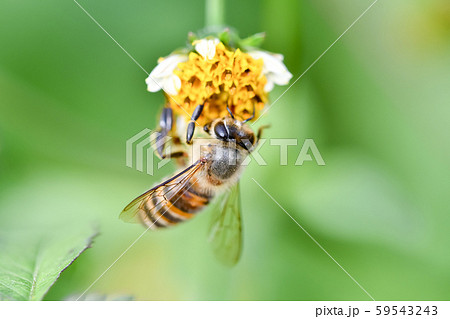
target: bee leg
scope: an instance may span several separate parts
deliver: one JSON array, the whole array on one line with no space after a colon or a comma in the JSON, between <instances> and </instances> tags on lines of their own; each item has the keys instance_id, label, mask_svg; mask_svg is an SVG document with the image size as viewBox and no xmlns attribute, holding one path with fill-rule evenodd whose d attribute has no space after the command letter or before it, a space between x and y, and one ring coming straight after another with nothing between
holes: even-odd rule
<instances>
[{"instance_id":1,"label":"bee leg","mask_svg":"<svg viewBox=\"0 0 450 319\"><path fill-rule=\"evenodd\" d=\"M171 130L173 125L173 116L172 109L167 107L165 107L162 112L160 118L160 123L159 121L160 128L158 132L157 131L156 142L156 150L159 157L164 158L165 158L165 155L163 154L165 142L165 138Z\"/></svg>"},{"instance_id":2,"label":"bee leg","mask_svg":"<svg viewBox=\"0 0 450 319\"><path fill-rule=\"evenodd\" d=\"M188 154L185 152L181 151L177 151L169 154L162 154L161 158L163 159L170 158L177 158L188 157Z\"/></svg>"},{"instance_id":3,"label":"bee leg","mask_svg":"<svg viewBox=\"0 0 450 319\"><path fill-rule=\"evenodd\" d=\"M258 129L258 130L256 138L256 142L257 144L260 139L262 134L262 133L264 130L265 129L270 127L270 125L264 125L262 126Z\"/></svg>"},{"instance_id":4,"label":"bee leg","mask_svg":"<svg viewBox=\"0 0 450 319\"><path fill-rule=\"evenodd\" d=\"M195 122L199 117L201 114L203 110L204 105L198 105L194 111L191 117L191 119L189 123L187 128L186 143L188 144L192 144L192 139L194 134L195 128Z\"/></svg>"},{"instance_id":5,"label":"bee leg","mask_svg":"<svg viewBox=\"0 0 450 319\"><path fill-rule=\"evenodd\" d=\"M253 105L253 112L251 116L243 121L242 123L245 123L251 120L255 117L256 111L256 107L254 102Z\"/></svg>"}]
</instances>

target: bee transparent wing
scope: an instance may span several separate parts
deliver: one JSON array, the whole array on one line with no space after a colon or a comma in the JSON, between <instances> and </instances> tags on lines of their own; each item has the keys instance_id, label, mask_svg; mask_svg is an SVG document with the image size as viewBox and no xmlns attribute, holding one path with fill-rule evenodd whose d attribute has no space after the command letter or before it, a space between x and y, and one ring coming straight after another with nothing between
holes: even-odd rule
<instances>
[{"instance_id":1,"label":"bee transparent wing","mask_svg":"<svg viewBox=\"0 0 450 319\"><path fill-rule=\"evenodd\" d=\"M136 198L124 208L119 217L126 222L137 222L149 224L146 218L150 220L156 220L155 226L159 226L156 218L160 219L159 210L165 205L171 202L170 206L180 198L184 194L183 187L194 177L196 173L201 167L203 163L198 161L193 164L169 179L159 184Z\"/></svg>"},{"instance_id":2,"label":"bee transparent wing","mask_svg":"<svg viewBox=\"0 0 450 319\"><path fill-rule=\"evenodd\" d=\"M216 256L220 261L229 266L232 266L236 264L240 257L242 244L241 209L240 195L239 182L219 198L213 210L214 212L209 238Z\"/></svg>"}]
</instances>

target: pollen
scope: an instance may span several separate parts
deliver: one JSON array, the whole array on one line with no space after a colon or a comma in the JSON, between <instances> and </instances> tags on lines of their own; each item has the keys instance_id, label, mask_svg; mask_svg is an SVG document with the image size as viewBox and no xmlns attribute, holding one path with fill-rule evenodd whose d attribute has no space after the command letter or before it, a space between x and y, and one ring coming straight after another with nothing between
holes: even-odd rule
<instances>
[{"instance_id":1,"label":"pollen","mask_svg":"<svg viewBox=\"0 0 450 319\"><path fill-rule=\"evenodd\" d=\"M182 81L177 95L166 96L168 106L172 108L176 114L183 115L189 122L190 116L198 105L203 104L204 108L201 117L197 120L198 124L203 125L212 121L217 118L229 115L227 105L236 118L242 120L249 118L255 110L255 120L267 101L267 93L264 88L268 80L263 73L263 59L253 59L248 53L243 52L239 49L229 49L220 41L216 47L215 54L211 59L191 51L186 62L179 63L174 73Z\"/></svg>"}]
</instances>

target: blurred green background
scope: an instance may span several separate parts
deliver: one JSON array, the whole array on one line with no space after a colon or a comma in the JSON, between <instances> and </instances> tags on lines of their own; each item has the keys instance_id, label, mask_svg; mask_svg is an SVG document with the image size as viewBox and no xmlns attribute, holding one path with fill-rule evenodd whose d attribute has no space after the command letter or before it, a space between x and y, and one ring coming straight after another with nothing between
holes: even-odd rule
<instances>
[{"instance_id":1,"label":"blurred green background","mask_svg":"<svg viewBox=\"0 0 450 319\"><path fill-rule=\"evenodd\" d=\"M258 124L271 123L265 137L314 139L327 166L307 162L302 166L293 165L301 147L290 146L288 166L279 166L279 148L266 143L262 149L268 166L250 165L242 178L244 246L241 261L231 270L216 262L206 240L209 222L208 212L172 230L147 233L89 291L111 295L125 294L143 300L366 300L370 298L251 180L255 178L377 300L448 300L450 296L450 155L449 128L450 4L444 0L380 0L311 70L284 95ZM101 230L92 247L68 268L47 296L47 300L60 300L84 291L144 230L141 226L124 223L117 218L124 205L172 171L168 166L152 177L125 166L125 141L144 128L154 128L164 96L146 92L145 74L72 1L1 1L0 8L0 230L50 229L64 225L76 228L95 223ZM368 0L285 0L243 1L234 0L226 2L226 21L244 36L263 31L268 34L263 49L284 54L287 67L297 77L372 3ZM155 66L157 58L184 44L187 33L204 27L204 1L92 1L79 1L148 72ZM272 102L286 89L280 86L271 93Z\"/></svg>"}]
</instances>

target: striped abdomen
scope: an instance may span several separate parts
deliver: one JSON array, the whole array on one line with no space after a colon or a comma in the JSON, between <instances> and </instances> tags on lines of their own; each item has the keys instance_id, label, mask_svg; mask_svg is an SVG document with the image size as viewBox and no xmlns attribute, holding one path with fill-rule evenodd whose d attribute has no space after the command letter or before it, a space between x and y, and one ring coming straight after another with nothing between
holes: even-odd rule
<instances>
[{"instance_id":1,"label":"striped abdomen","mask_svg":"<svg viewBox=\"0 0 450 319\"><path fill-rule=\"evenodd\" d=\"M156 228L172 226L180 222L190 219L198 212L202 210L210 201L212 196L202 191L198 184L191 181L189 181L182 187L175 187L172 185L164 185L159 192L154 192L144 204L140 212L140 217L144 224L148 227Z\"/></svg>"}]
</instances>

